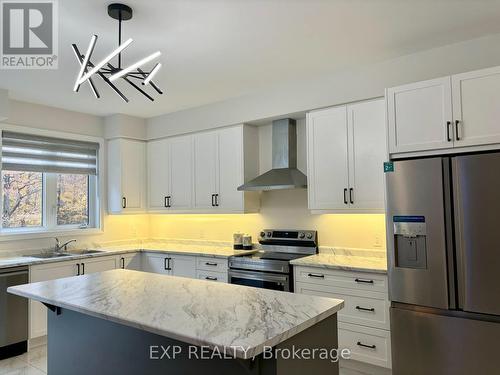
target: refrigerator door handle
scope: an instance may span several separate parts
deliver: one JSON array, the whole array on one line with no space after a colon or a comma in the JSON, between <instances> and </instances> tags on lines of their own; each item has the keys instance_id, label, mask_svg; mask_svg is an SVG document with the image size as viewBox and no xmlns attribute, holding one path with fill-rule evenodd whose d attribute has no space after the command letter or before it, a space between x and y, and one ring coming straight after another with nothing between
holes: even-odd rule
<instances>
[{"instance_id":1,"label":"refrigerator door handle","mask_svg":"<svg viewBox=\"0 0 500 375\"><path fill-rule=\"evenodd\" d=\"M461 213L463 210L461 202L462 201L461 196L462 194L459 181L459 170L458 161L455 156L452 160L453 192L454 202L454 222L456 257L456 271L458 308L463 310L465 305L465 249L462 236L463 230L461 222Z\"/></svg>"},{"instance_id":2,"label":"refrigerator door handle","mask_svg":"<svg viewBox=\"0 0 500 375\"><path fill-rule=\"evenodd\" d=\"M453 309L457 308L457 292L455 264L455 248L453 238L453 223L454 219L453 216L452 181L452 158L445 157L442 159L443 167L443 176L444 198L445 224L446 250L447 273L448 289L448 300L449 308Z\"/></svg>"}]
</instances>

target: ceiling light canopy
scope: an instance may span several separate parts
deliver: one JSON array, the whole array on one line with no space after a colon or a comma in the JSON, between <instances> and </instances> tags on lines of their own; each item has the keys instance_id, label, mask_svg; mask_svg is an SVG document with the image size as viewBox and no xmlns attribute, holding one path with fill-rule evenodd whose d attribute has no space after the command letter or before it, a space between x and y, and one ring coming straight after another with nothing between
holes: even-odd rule
<instances>
[{"instance_id":1,"label":"ceiling light canopy","mask_svg":"<svg viewBox=\"0 0 500 375\"><path fill-rule=\"evenodd\" d=\"M142 70L141 67L152 61L160 56L161 52L158 51L134 63L127 67L122 68L122 51L128 47L134 40L130 38L122 43L121 39L122 35L121 27L122 21L131 20L133 12L131 8L123 4L116 3L108 5L108 15L119 22L118 39L118 47L101 61L95 64L90 61L98 38L96 34L92 36L88 47L85 54L81 54L76 44L71 44L80 68L74 86L74 91L78 92L81 85L87 81L96 98L100 98L100 95L96 87L92 78L96 74L114 90L126 103L130 100L115 86L114 82L121 78L153 102L154 98L143 89L136 84L139 83L143 86L149 85L159 94L163 93L157 85L153 82L153 78L161 67L161 63L156 63L150 71ZM117 66L114 65L110 62L117 56Z\"/></svg>"}]
</instances>

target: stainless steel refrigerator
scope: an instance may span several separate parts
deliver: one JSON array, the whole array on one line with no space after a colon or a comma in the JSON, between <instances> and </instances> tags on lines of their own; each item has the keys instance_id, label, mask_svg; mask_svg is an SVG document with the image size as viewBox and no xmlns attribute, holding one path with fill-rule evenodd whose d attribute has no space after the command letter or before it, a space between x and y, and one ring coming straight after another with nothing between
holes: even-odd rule
<instances>
[{"instance_id":1,"label":"stainless steel refrigerator","mask_svg":"<svg viewBox=\"0 0 500 375\"><path fill-rule=\"evenodd\" d=\"M444 157L435 157L396 161L386 170L387 198L388 264L393 371L393 375L434 374L500 374L500 152Z\"/></svg>"}]
</instances>

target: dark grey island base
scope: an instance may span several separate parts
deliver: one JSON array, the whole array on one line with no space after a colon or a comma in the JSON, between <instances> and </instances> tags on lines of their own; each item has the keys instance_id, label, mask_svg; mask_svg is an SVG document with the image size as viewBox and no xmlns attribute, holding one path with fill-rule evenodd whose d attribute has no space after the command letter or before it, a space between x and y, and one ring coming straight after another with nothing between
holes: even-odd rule
<instances>
[{"instance_id":1,"label":"dark grey island base","mask_svg":"<svg viewBox=\"0 0 500 375\"><path fill-rule=\"evenodd\" d=\"M338 374L338 363L328 359L302 359L264 358L263 353L253 359L223 359L219 358L209 359L188 359L189 344L131 327L66 309L50 306L52 311L48 311L48 374L53 375L97 375L126 374L135 375L164 374L175 375L198 374L237 375L241 374L262 375L307 375ZM277 345L274 349L279 350L286 348L321 348L330 350L337 348L337 315L334 314ZM159 358L163 353L162 348L177 346L183 350L174 360L172 350L168 351L171 358L150 359L150 346L156 346L158 350L154 357ZM201 351L196 352L201 356Z\"/></svg>"}]
</instances>

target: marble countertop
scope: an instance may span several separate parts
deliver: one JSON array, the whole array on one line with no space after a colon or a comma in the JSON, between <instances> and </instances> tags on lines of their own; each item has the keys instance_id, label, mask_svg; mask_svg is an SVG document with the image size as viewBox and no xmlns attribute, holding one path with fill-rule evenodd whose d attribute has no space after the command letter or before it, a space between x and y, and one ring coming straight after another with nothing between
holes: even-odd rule
<instances>
[{"instance_id":1,"label":"marble countertop","mask_svg":"<svg viewBox=\"0 0 500 375\"><path fill-rule=\"evenodd\" d=\"M298 266L304 266L321 268L363 272L380 273L387 274L387 262L386 257L366 256L330 253L319 253L319 254L296 259L291 261L291 264Z\"/></svg>"},{"instance_id":2,"label":"marble countertop","mask_svg":"<svg viewBox=\"0 0 500 375\"><path fill-rule=\"evenodd\" d=\"M227 258L231 256L239 256L251 254L258 250L234 250L231 246L219 245L207 245L179 243L146 242L141 244L125 244L110 246L95 246L91 249L102 250L102 252L89 254L78 254L54 258L41 258L31 257L26 254L16 256L0 257L0 268L41 264L97 257L122 254L130 252L157 252L173 254L180 254L198 256L204 256L218 258ZM40 251L32 250L31 255Z\"/></svg>"},{"instance_id":3,"label":"marble countertop","mask_svg":"<svg viewBox=\"0 0 500 375\"><path fill-rule=\"evenodd\" d=\"M118 269L99 273L10 287L7 292L108 320L195 345L204 345L234 354L239 358L247 359L262 353L264 346L274 346L336 313L344 306L342 300L298 294L220 283L127 270Z\"/></svg>"}]
</instances>

